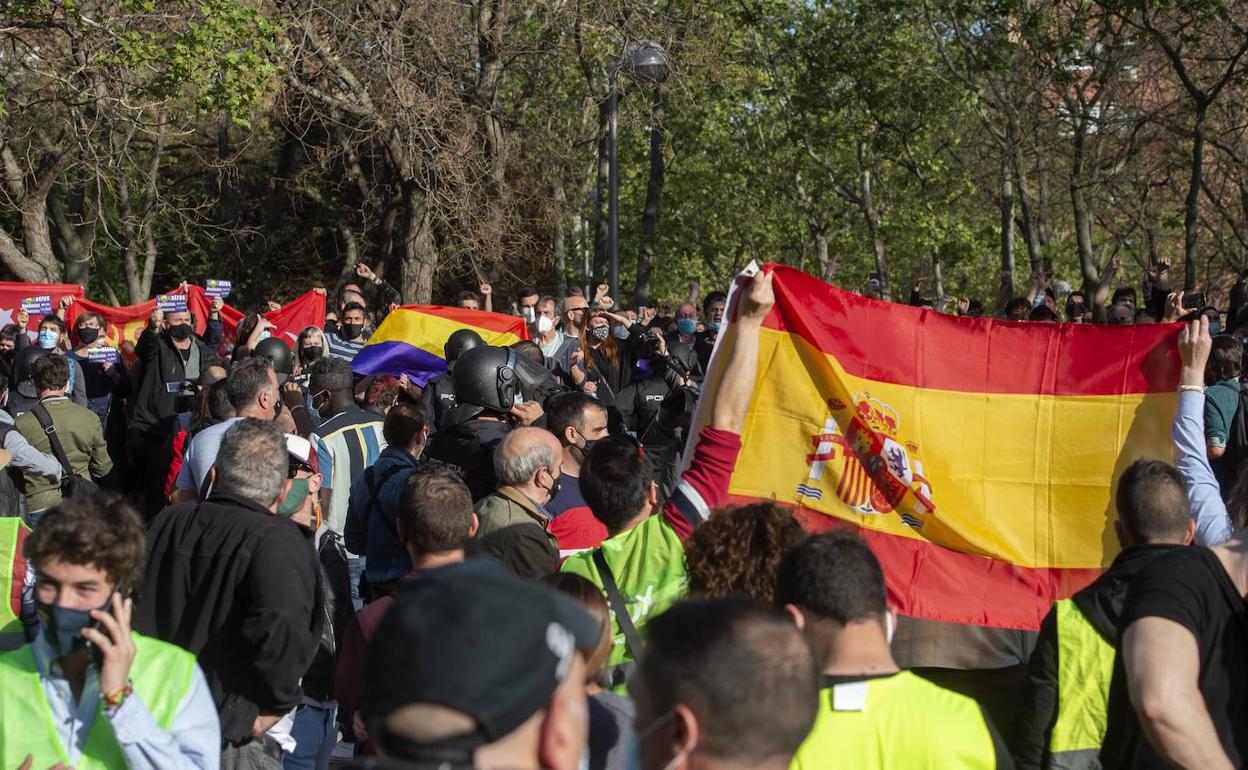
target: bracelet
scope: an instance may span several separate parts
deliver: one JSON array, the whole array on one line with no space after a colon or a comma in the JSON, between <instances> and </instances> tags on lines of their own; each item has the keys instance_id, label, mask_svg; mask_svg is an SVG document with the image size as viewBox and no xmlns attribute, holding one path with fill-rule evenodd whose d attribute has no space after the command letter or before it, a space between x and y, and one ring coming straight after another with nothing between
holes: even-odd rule
<instances>
[{"instance_id":1,"label":"bracelet","mask_svg":"<svg viewBox=\"0 0 1248 770\"><path fill-rule=\"evenodd\" d=\"M102 698L107 709L115 711L123 704L127 697L133 693L133 688L131 683L127 681L127 684L121 688L110 693L103 694Z\"/></svg>"},{"instance_id":2,"label":"bracelet","mask_svg":"<svg viewBox=\"0 0 1248 770\"><path fill-rule=\"evenodd\" d=\"M1202 385L1178 385L1178 392L1193 392L1203 394L1206 392L1206 387Z\"/></svg>"}]
</instances>

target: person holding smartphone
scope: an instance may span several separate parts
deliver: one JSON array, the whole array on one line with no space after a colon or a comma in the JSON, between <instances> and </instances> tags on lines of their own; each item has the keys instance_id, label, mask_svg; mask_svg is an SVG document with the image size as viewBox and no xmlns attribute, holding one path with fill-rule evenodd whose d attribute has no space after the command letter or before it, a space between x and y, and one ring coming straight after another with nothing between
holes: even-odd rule
<instances>
[{"instance_id":1,"label":"person holding smartphone","mask_svg":"<svg viewBox=\"0 0 1248 770\"><path fill-rule=\"evenodd\" d=\"M191 652L131 631L132 594L139 586L144 556L144 530L138 514L116 494L105 494L67 499L49 510L23 546L36 574L35 601L41 627L33 642L0 655L0 767L42 770L54 766L139 770L177 770L220 767L220 732L217 711L202 671Z\"/></svg>"}]
</instances>

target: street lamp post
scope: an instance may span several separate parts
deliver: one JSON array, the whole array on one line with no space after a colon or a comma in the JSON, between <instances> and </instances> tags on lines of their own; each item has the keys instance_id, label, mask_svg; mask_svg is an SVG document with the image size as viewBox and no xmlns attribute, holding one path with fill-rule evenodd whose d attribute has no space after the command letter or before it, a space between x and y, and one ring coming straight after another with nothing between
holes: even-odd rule
<instances>
[{"instance_id":1,"label":"street lamp post","mask_svg":"<svg viewBox=\"0 0 1248 770\"><path fill-rule=\"evenodd\" d=\"M619 213L618 123L617 119L619 75L623 75L636 82L657 85L665 81L670 73L670 63L666 52L659 44L648 41L640 41L626 47L624 54L611 68L609 74L608 118L609 207L608 246L610 296L618 302L619 296Z\"/></svg>"}]
</instances>

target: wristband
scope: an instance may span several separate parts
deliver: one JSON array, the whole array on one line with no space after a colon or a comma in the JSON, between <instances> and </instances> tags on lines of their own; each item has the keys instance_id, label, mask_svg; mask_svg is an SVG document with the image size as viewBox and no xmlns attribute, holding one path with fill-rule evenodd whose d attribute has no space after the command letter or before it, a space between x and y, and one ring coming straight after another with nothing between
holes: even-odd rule
<instances>
[{"instance_id":1,"label":"wristband","mask_svg":"<svg viewBox=\"0 0 1248 770\"><path fill-rule=\"evenodd\" d=\"M127 697L133 693L132 684L128 681L126 685L110 693L103 694L102 699L107 709L115 711L123 704Z\"/></svg>"},{"instance_id":2,"label":"wristband","mask_svg":"<svg viewBox=\"0 0 1248 770\"><path fill-rule=\"evenodd\" d=\"M1193 392L1203 394L1206 392L1206 387L1202 385L1179 385L1178 390L1180 393L1185 392Z\"/></svg>"}]
</instances>

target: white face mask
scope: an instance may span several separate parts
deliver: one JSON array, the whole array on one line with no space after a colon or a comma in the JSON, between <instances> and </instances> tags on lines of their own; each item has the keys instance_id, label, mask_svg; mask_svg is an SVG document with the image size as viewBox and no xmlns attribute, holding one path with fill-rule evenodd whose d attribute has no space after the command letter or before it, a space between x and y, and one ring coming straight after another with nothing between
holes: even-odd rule
<instances>
[{"instance_id":1,"label":"white face mask","mask_svg":"<svg viewBox=\"0 0 1248 770\"><path fill-rule=\"evenodd\" d=\"M537 327L538 333L544 335L549 333L554 327L554 323L548 316L540 316L537 321Z\"/></svg>"}]
</instances>

